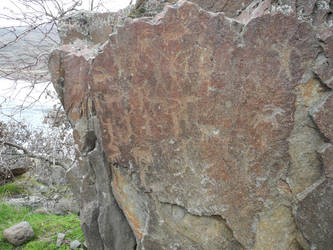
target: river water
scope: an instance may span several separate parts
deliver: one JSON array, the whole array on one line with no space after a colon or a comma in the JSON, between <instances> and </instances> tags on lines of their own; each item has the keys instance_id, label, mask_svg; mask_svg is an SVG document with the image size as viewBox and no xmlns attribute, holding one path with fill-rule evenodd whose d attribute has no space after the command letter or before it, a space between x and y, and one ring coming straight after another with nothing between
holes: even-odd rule
<instances>
[{"instance_id":1,"label":"river water","mask_svg":"<svg viewBox=\"0 0 333 250\"><path fill-rule=\"evenodd\" d=\"M45 95L41 94L45 88L46 84L39 84L31 93L29 97L27 97L30 92L30 83L21 81L15 82L6 79L0 78L0 121L8 122L12 119L19 121L25 121L29 125L35 128L43 127L43 120L45 115L52 109L53 105L58 102ZM52 86L49 86L48 90L52 90Z\"/></svg>"}]
</instances>

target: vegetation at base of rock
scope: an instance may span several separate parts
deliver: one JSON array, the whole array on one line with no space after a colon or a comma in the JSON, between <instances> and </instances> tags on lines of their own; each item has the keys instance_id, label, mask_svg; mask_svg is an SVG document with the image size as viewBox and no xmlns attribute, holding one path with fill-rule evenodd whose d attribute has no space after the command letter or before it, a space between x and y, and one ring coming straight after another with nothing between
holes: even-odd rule
<instances>
[{"instance_id":1,"label":"vegetation at base of rock","mask_svg":"<svg viewBox=\"0 0 333 250\"><path fill-rule=\"evenodd\" d=\"M0 187L0 197L3 196L10 196L19 194L24 193L23 187L22 189L19 185L18 185L14 183L8 183Z\"/></svg>"},{"instance_id":2,"label":"vegetation at base of rock","mask_svg":"<svg viewBox=\"0 0 333 250\"><path fill-rule=\"evenodd\" d=\"M67 246L63 246L57 247L55 243L51 243L51 244L47 241L43 241L35 242L37 241L32 241L28 243L27 243L23 249L26 250L43 250L47 249L48 250L64 250L71 249Z\"/></svg>"},{"instance_id":3,"label":"vegetation at base of rock","mask_svg":"<svg viewBox=\"0 0 333 250\"><path fill-rule=\"evenodd\" d=\"M56 247L57 234L61 232L66 234L65 243L75 240L84 241L84 237L80 227L79 217L73 214L64 216L38 214L34 214L32 210L28 208L11 206L4 204L0 204L0 250L13 249L13 246L6 241L3 237L3 230L11 226L24 220L30 223L35 233L34 239L26 244L22 245L22 249L36 250L53 249L70 249L68 245L64 245L59 248Z\"/></svg>"}]
</instances>

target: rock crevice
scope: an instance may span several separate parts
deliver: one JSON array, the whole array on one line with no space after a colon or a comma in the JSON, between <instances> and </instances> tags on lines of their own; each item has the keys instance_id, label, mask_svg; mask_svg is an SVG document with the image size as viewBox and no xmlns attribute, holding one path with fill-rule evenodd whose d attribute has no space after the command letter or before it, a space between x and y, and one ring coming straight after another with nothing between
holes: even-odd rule
<instances>
[{"instance_id":1,"label":"rock crevice","mask_svg":"<svg viewBox=\"0 0 333 250\"><path fill-rule=\"evenodd\" d=\"M52 80L73 126L83 178L81 185L81 218L88 246L93 249L209 249L324 249L332 243L332 225L325 223L333 218L329 204L332 200L332 120L333 100L331 89L333 54L332 30L324 16L330 11L319 7L323 1L213 1L208 0L167 2L149 0L136 7L146 8L153 18L125 18L123 12L109 16L94 14L94 23L82 25L82 17L91 15L80 15L78 24L67 18L62 33L64 45L53 52L50 61ZM93 35L90 29L96 24L101 24L98 32ZM309 230L317 223L321 223L317 230ZM129 8L126 15L134 16Z\"/></svg>"}]
</instances>

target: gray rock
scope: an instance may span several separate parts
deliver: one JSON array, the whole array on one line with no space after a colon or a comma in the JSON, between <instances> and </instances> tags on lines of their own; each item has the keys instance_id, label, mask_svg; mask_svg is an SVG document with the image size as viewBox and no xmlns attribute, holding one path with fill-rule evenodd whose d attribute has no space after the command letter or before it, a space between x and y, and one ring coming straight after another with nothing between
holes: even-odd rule
<instances>
[{"instance_id":1,"label":"gray rock","mask_svg":"<svg viewBox=\"0 0 333 250\"><path fill-rule=\"evenodd\" d=\"M53 197L54 200L58 200L62 197L58 194L55 194Z\"/></svg>"},{"instance_id":2,"label":"gray rock","mask_svg":"<svg viewBox=\"0 0 333 250\"><path fill-rule=\"evenodd\" d=\"M326 144L323 144L319 151L318 151L321 157L322 162L323 164L323 168L326 176L330 178L333 178L333 144L329 143L324 143Z\"/></svg>"},{"instance_id":3,"label":"gray rock","mask_svg":"<svg viewBox=\"0 0 333 250\"><path fill-rule=\"evenodd\" d=\"M17 224L11 227L4 230L3 234L5 239L12 244L16 246L20 245L30 240L34 237L34 232L32 228L28 222L24 221L22 222Z\"/></svg>"},{"instance_id":4,"label":"gray rock","mask_svg":"<svg viewBox=\"0 0 333 250\"><path fill-rule=\"evenodd\" d=\"M71 203L70 212L75 214L79 214L80 210L79 203L76 199L71 199Z\"/></svg>"},{"instance_id":5,"label":"gray rock","mask_svg":"<svg viewBox=\"0 0 333 250\"><path fill-rule=\"evenodd\" d=\"M39 208L35 210L34 209L34 213L39 214L49 214L49 211L44 207L40 207L42 208Z\"/></svg>"},{"instance_id":6,"label":"gray rock","mask_svg":"<svg viewBox=\"0 0 333 250\"><path fill-rule=\"evenodd\" d=\"M65 198L61 198L55 205L53 211L53 213L60 215L71 213L77 213L79 209L78 208L77 202L71 199Z\"/></svg>"},{"instance_id":7,"label":"gray rock","mask_svg":"<svg viewBox=\"0 0 333 250\"><path fill-rule=\"evenodd\" d=\"M43 197L39 196L32 195L30 196L18 198L11 198L6 201L7 204L15 206L25 206L33 208L37 208L42 206L41 205L43 202Z\"/></svg>"},{"instance_id":8,"label":"gray rock","mask_svg":"<svg viewBox=\"0 0 333 250\"><path fill-rule=\"evenodd\" d=\"M56 246L59 247L60 247L63 242L63 241L65 238L65 234L63 233L58 233L57 237L57 241Z\"/></svg>"},{"instance_id":9,"label":"gray rock","mask_svg":"<svg viewBox=\"0 0 333 250\"><path fill-rule=\"evenodd\" d=\"M323 177L318 151L323 142L332 143L332 122L333 98L324 103L316 113L308 113L330 90L321 85L322 79L329 88L332 79L333 37L325 29L318 34L317 18L313 25L297 19L295 1L262 1L193 0L197 5L185 0L167 8L150 22L148 18L128 20L114 33L121 18L116 15L80 14L62 21L60 27L63 46L52 53L49 66L54 85L71 122L78 151L79 173L72 179L80 201L82 230L86 236L88 249L133 249L137 243L137 249L288 249L305 248L328 249L332 244L330 218L332 198L331 181L313 188L315 182ZM151 16L163 9L163 3L176 1L144 0L138 2L129 17ZM297 5L310 15L313 11L317 1L299 0ZM309 190L314 189L299 199L295 196ZM323 43L316 39L324 34L326 38Z\"/></svg>"},{"instance_id":10,"label":"gray rock","mask_svg":"<svg viewBox=\"0 0 333 250\"><path fill-rule=\"evenodd\" d=\"M62 199L56 204L55 205L54 210L53 208L53 213L59 215L63 215L68 213L70 209L70 201L64 198Z\"/></svg>"},{"instance_id":11,"label":"gray rock","mask_svg":"<svg viewBox=\"0 0 333 250\"><path fill-rule=\"evenodd\" d=\"M66 179L64 178L66 171L66 170L61 167L56 165L51 167L47 164L44 162L37 160L35 162L35 166L32 170L30 174L32 176L38 181L45 184L49 186L50 185L65 186L66 184Z\"/></svg>"},{"instance_id":12,"label":"gray rock","mask_svg":"<svg viewBox=\"0 0 333 250\"><path fill-rule=\"evenodd\" d=\"M78 166L77 167L76 165L68 170L67 171L65 176L66 180L66 181L71 189L76 199L79 200L80 198L79 196L80 192L80 188L82 184L82 174L80 174Z\"/></svg>"},{"instance_id":13,"label":"gray rock","mask_svg":"<svg viewBox=\"0 0 333 250\"><path fill-rule=\"evenodd\" d=\"M46 186L42 185L38 187L37 186L37 191L38 189L41 193L45 193L49 192L49 188Z\"/></svg>"},{"instance_id":14,"label":"gray rock","mask_svg":"<svg viewBox=\"0 0 333 250\"><path fill-rule=\"evenodd\" d=\"M76 249L80 247L81 245L80 241L76 240L72 241L70 244L70 248L72 249Z\"/></svg>"},{"instance_id":15,"label":"gray rock","mask_svg":"<svg viewBox=\"0 0 333 250\"><path fill-rule=\"evenodd\" d=\"M300 201L295 212L295 220L298 227L301 231L305 237L311 244L311 249L332 249L333 241L333 205L333 179L327 179L322 183L314 187L314 190L310 189L308 194Z\"/></svg>"}]
</instances>

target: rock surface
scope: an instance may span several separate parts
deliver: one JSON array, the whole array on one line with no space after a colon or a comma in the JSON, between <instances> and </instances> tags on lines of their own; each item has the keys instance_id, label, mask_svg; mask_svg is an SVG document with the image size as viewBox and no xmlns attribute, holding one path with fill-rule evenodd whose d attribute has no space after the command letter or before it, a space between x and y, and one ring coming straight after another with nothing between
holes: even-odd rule
<instances>
[{"instance_id":1,"label":"rock surface","mask_svg":"<svg viewBox=\"0 0 333 250\"><path fill-rule=\"evenodd\" d=\"M13 196L4 197L2 201L9 205L29 207L33 209L34 213L53 214L63 215L65 214L74 213L79 214L79 205L78 203L79 197L74 197L68 186L63 185L57 186L52 185L54 179L54 175L50 174L49 178L40 178L45 181L44 184L39 182L31 176L35 176L34 172L29 172L16 181L15 184L23 188L24 186L24 192ZM58 182L63 184L64 180ZM64 179L63 175L60 179ZM77 181L81 180L77 177ZM72 179L75 176L71 176Z\"/></svg>"},{"instance_id":2,"label":"rock surface","mask_svg":"<svg viewBox=\"0 0 333 250\"><path fill-rule=\"evenodd\" d=\"M70 245L70 249L75 249L80 248L81 244L80 241L76 240L75 240L71 242Z\"/></svg>"},{"instance_id":3,"label":"rock surface","mask_svg":"<svg viewBox=\"0 0 333 250\"><path fill-rule=\"evenodd\" d=\"M297 225L300 229L304 235L306 239L312 243L312 249L328 249L332 248L333 242L333 208L332 204L333 190L333 179L329 179L324 181L317 186L302 199L300 201L297 206L295 220Z\"/></svg>"},{"instance_id":4,"label":"rock surface","mask_svg":"<svg viewBox=\"0 0 333 250\"><path fill-rule=\"evenodd\" d=\"M323 145L319 152L321 155L323 163L324 169L324 171L327 177L333 178L333 145L329 143Z\"/></svg>"},{"instance_id":5,"label":"rock surface","mask_svg":"<svg viewBox=\"0 0 333 250\"><path fill-rule=\"evenodd\" d=\"M61 246L64 240L66 235L63 233L58 233L57 238L56 246L59 247Z\"/></svg>"},{"instance_id":6,"label":"rock surface","mask_svg":"<svg viewBox=\"0 0 333 250\"><path fill-rule=\"evenodd\" d=\"M333 203L330 157L329 152L333 137L332 120L333 100L331 88L333 54L332 49L332 28L329 15L332 5L327 1L193 1L159 1L147 0L136 6L141 16L156 16L152 18L126 19L120 16L123 23L118 28L119 20L114 22L105 30L114 32L108 40L77 36L71 26L63 39L64 45L52 53L49 65L53 82L74 129L74 136L80 155L80 191L82 228L86 236L88 249L221 249L324 249L332 244L331 211L329 204Z\"/></svg>"},{"instance_id":7,"label":"rock surface","mask_svg":"<svg viewBox=\"0 0 333 250\"><path fill-rule=\"evenodd\" d=\"M30 240L34 237L34 232L32 228L28 222L24 221L22 222L17 224L11 227L4 230L3 234L5 239L12 244L16 246L18 246Z\"/></svg>"}]
</instances>

